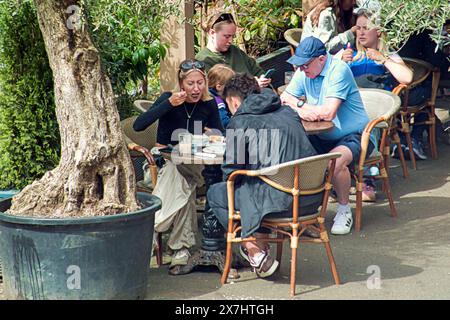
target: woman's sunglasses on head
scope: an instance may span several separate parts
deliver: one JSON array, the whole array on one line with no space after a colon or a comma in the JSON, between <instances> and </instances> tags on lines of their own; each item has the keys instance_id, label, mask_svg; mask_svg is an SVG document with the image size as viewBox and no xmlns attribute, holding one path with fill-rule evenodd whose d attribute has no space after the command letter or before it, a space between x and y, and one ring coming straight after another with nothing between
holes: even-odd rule
<instances>
[{"instance_id":1,"label":"woman's sunglasses on head","mask_svg":"<svg viewBox=\"0 0 450 320\"><path fill-rule=\"evenodd\" d=\"M220 22L227 21L229 21L235 23L234 19L232 15L233 14L227 13L223 13L214 21L211 27L211 28L216 24Z\"/></svg>"},{"instance_id":2,"label":"woman's sunglasses on head","mask_svg":"<svg viewBox=\"0 0 450 320\"><path fill-rule=\"evenodd\" d=\"M180 69L184 71L188 71L193 69L197 69L203 71L204 71L205 67L205 64L201 61L193 60L189 60L191 61L186 61L181 64Z\"/></svg>"}]
</instances>

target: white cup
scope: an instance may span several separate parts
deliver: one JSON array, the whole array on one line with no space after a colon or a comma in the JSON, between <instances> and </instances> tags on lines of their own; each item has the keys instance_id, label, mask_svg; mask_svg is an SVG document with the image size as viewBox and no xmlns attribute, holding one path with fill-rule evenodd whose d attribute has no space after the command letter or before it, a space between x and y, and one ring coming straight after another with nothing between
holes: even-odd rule
<instances>
[{"instance_id":1,"label":"white cup","mask_svg":"<svg viewBox=\"0 0 450 320\"><path fill-rule=\"evenodd\" d=\"M180 155L191 155L192 153L192 135L189 133L183 133L179 134L179 151Z\"/></svg>"}]
</instances>

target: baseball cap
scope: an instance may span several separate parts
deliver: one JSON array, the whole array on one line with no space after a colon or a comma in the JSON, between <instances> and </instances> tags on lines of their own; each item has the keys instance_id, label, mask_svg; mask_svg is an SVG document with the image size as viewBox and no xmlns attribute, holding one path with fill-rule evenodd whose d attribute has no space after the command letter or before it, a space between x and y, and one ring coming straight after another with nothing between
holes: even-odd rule
<instances>
[{"instance_id":1,"label":"baseball cap","mask_svg":"<svg viewBox=\"0 0 450 320\"><path fill-rule=\"evenodd\" d=\"M301 41L296 49L295 54L288 59L287 62L296 66L300 66L307 63L312 59L319 56L328 54L327 53L326 49L322 41L317 38L313 37L308 37Z\"/></svg>"}]
</instances>

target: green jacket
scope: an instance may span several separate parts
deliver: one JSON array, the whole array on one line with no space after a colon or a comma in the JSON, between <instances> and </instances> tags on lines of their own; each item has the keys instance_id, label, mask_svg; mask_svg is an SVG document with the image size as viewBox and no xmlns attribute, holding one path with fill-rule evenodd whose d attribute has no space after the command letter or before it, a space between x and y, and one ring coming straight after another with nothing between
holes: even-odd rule
<instances>
[{"instance_id":1,"label":"green jacket","mask_svg":"<svg viewBox=\"0 0 450 320\"><path fill-rule=\"evenodd\" d=\"M248 73L254 76L258 76L263 75L264 71L258 63L239 48L233 45L231 45L228 51L224 53L213 52L206 47L196 54L196 59L204 62L206 66L206 71L209 71L210 68L217 64L225 64L231 67L235 72L240 73Z\"/></svg>"}]
</instances>

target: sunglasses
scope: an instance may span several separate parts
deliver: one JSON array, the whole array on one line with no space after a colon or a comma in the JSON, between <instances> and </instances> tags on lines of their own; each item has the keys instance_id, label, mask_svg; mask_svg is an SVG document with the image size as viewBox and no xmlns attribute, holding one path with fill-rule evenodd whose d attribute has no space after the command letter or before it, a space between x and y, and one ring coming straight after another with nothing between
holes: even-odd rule
<instances>
[{"instance_id":1,"label":"sunglasses","mask_svg":"<svg viewBox=\"0 0 450 320\"><path fill-rule=\"evenodd\" d=\"M184 71L188 71L193 69L197 69L201 71L204 71L205 69L205 65L202 61L194 60L184 61L180 66L180 69Z\"/></svg>"},{"instance_id":2,"label":"sunglasses","mask_svg":"<svg viewBox=\"0 0 450 320\"><path fill-rule=\"evenodd\" d=\"M312 63L314 62L315 58L311 59L307 64L304 64L300 66L299 67L301 71L307 70Z\"/></svg>"},{"instance_id":3,"label":"sunglasses","mask_svg":"<svg viewBox=\"0 0 450 320\"><path fill-rule=\"evenodd\" d=\"M229 21L235 23L234 19L232 15L233 14L227 13L223 13L215 20L211 26L211 28L216 24L220 22L227 21Z\"/></svg>"}]
</instances>

